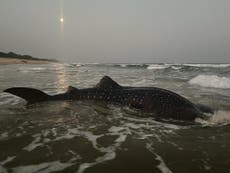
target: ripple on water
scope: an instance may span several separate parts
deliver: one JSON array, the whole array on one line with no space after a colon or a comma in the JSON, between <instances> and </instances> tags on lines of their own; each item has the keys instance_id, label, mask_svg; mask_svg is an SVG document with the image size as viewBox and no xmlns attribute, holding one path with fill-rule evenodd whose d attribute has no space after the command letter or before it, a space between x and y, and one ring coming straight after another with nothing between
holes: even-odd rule
<instances>
[{"instance_id":1,"label":"ripple on water","mask_svg":"<svg viewBox=\"0 0 230 173\"><path fill-rule=\"evenodd\" d=\"M117 164L116 159L137 159L140 164L146 164L146 158L151 161L147 162L159 171L165 173L170 173L174 170L182 170L189 168L195 172L210 170L214 172L219 172L220 167L227 169L229 166L229 139L229 132L228 128L222 125L229 125L229 111L218 111L210 119L201 121L197 120L198 124L186 125L174 124L169 121L162 122L156 121L152 118L138 117L140 113L115 106L98 104L91 102L66 102L44 103L31 106L25 106L25 102L18 98L4 93L0 93L0 120L1 124L0 131L0 148L3 148L3 152L0 152L0 172L48 172L61 171L84 172L88 169L92 170L99 165L108 165ZM25 80L15 81L11 78L11 82L4 78L4 87L15 85L40 87L49 92L56 93L60 87L64 91L65 86L70 84L81 88L94 86L104 74L112 74L118 81L128 85L150 85L157 85L169 87L168 82L172 83L171 87L175 86L175 77L184 79L177 81L182 87L182 93L187 93L187 87L193 86L186 83L192 77L200 75L184 72L180 74L181 68L177 68L170 71L174 75L168 74L173 78L169 81L164 76L169 68L164 65L151 66L152 70L148 70L144 68L132 69L124 67L114 71L104 67L88 66L86 65L79 67L64 65L53 65L51 66L46 66L26 68L19 66L22 73L17 73L18 68L11 69L14 78L16 73L20 77ZM28 84L27 76L37 74L40 80L35 80ZM205 91L212 95L211 91L202 86L202 91L197 91L194 97ZM225 78L221 78L221 85L226 86L226 82L228 82ZM221 156L220 160L216 161L215 157L219 152ZM195 84L201 84L198 77ZM146 150L152 157L147 157ZM210 85L206 79L205 86ZM140 151L139 153L135 154L136 148ZM227 104L228 99L222 100ZM172 88L173 90L178 91L178 88ZM66 79L66 83L63 86L64 79ZM227 92L226 87L223 93ZM222 91L219 86L218 91ZM128 74L124 78L124 74ZM46 83L45 87L42 83Z\"/></svg>"},{"instance_id":2,"label":"ripple on water","mask_svg":"<svg viewBox=\"0 0 230 173\"><path fill-rule=\"evenodd\" d=\"M28 153L27 157L32 157L33 153L39 150L45 150L49 149L51 157L55 151L53 147L56 142L63 146L68 141L77 138L87 141L90 145L88 147L90 146L100 154L89 160L83 155L79 156L77 151L71 150L72 153L76 153L76 155L71 154L67 159L72 161L62 162L57 160L51 162L41 163L37 165L30 164L23 166L10 167L13 172L36 171L40 169L48 171L53 170L62 170L77 164L78 166L78 172L83 172L87 169L96 165L116 158L116 153L127 140L127 136L141 140L145 140L149 138L161 141L161 137L175 132L173 131L180 129L180 126L173 125L156 122L152 119L143 119L128 115L119 108L115 107L108 109L99 106L87 106L87 104L79 105L77 110L73 107L75 104L68 103L60 105L56 103L50 105L42 108L43 104L33 106L26 110L28 115L26 120L20 119L20 129L16 128L11 134L2 133L2 139L7 139L10 141L14 134L22 131L22 137L25 135L31 135L32 140L21 148L21 152L26 152ZM20 158L22 156L16 156L16 160ZM54 164L60 165L54 168ZM58 105L58 109L53 108ZM42 115L45 111L47 114ZM96 111L98 113L92 113Z\"/></svg>"}]
</instances>

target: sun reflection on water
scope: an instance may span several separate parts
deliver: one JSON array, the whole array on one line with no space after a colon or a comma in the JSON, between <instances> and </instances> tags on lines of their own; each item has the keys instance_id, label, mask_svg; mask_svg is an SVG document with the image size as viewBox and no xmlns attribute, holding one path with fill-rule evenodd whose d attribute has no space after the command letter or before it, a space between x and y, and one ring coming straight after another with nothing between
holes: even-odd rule
<instances>
[{"instance_id":1,"label":"sun reflection on water","mask_svg":"<svg viewBox=\"0 0 230 173\"><path fill-rule=\"evenodd\" d=\"M56 71L57 77L57 86L58 92L62 92L66 90L66 89L69 85L68 80L68 78L65 67L63 64L55 64L54 67Z\"/></svg>"}]
</instances>

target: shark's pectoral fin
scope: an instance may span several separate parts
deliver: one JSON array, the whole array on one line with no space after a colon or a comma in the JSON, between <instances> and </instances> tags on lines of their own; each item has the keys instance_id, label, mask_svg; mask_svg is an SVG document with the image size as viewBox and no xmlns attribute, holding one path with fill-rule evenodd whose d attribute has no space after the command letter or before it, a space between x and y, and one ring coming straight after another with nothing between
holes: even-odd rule
<instances>
[{"instance_id":1,"label":"shark's pectoral fin","mask_svg":"<svg viewBox=\"0 0 230 173\"><path fill-rule=\"evenodd\" d=\"M204 113L210 114L214 114L214 110L211 108L205 105L201 104L197 103L199 104L196 104L196 108L197 106L199 110Z\"/></svg>"},{"instance_id":2,"label":"shark's pectoral fin","mask_svg":"<svg viewBox=\"0 0 230 173\"><path fill-rule=\"evenodd\" d=\"M113 80L108 76L104 76L99 82L96 86L96 88L101 89L120 89L123 87L121 86L116 82Z\"/></svg>"}]
</instances>

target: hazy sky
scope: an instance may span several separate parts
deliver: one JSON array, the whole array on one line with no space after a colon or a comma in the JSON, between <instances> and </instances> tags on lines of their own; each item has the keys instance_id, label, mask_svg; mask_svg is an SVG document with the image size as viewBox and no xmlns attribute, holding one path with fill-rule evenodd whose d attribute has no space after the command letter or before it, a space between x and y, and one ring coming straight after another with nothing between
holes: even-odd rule
<instances>
[{"instance_id":1,"label":"hazy sky","mask_svg":"<svg viewBox=\"0 0 230 173\"><path fill-rule=\"evenodd\" d=\"M176 62L225 62L230 63L230 0L61 0L45 0L0 0L0 50L5 52L12 51L22 54L29 54L33 56L57 59L68 62ZM64 19L63 23L59 22L62 15Z\"/></svg>"}]
</instances>

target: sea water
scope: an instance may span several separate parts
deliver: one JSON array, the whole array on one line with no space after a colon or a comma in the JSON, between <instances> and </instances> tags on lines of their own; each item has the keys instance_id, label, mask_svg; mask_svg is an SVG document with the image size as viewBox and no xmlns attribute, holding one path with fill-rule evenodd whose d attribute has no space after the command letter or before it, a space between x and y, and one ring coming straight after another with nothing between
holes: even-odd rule
<instances>
[{"instance_id":1,"label":"sea water","mask_svg":"<svg viewBox=\"0 0 230 173\"><path fill-rule=\"evenodd\" d=\"M226 173L230 172L230 64L96 64L57 64L33 65L22 64L14 65L0 65L0 172L27 173L35 172L48 173L52 172L95 173L140 172L185 173L195 173L211 172ZM206 115L210 117L205 120L197 119L192 123L168 121L157 121L153 118L143 117L141 112L124 107L89 101L66 101L46 102L27 106L25 101L15 96L2 92L5 89L16 86L37 88L51 95L64 92L69 85L79 88L93 87L104 75L108 75L120 84L126 86L136 86L161 87L175 92L185 97L195 103L205 104L215 110L214 115Z\"/></svg>"}]
</instances>

